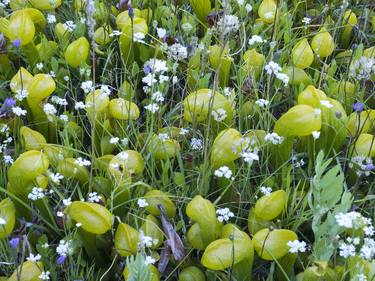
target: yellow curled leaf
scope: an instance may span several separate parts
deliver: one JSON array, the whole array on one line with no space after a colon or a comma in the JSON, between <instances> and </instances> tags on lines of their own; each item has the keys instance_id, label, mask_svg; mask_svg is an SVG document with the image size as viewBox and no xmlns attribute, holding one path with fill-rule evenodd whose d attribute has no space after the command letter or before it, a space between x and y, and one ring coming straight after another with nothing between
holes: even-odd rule
<instances>
[{"instance_id":1,"label":"yellow curled leaf","mask_svg":"<svg viewBox=\"0 0 375 281\"><path fill-rule=\"evenodd\" d=\"M108 209L101 205L94 203L83 202L79 201L75 201L68 207L67 211L70 217L75 221L81 224L81 227L86 231L90 233L97 234L103 234L112 229L112 221L113 220L112 215Z\"/></svg>"}]
</instances>

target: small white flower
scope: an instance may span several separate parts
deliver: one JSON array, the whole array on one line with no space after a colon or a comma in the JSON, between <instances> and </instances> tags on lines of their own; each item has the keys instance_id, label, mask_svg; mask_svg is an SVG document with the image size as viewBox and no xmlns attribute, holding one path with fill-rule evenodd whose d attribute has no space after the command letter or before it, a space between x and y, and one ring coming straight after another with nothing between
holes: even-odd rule
<instances>
[{"instance_id":1,"label":"small white flower","mask_svg":"<svg viewBox=\"0 0 375 281\"><path fill-rule=\"evenodd\" d=\"M211 113L215 121L220 122L226 119L227 115L227 114L226 110L222 108L218 108L217 110L213 110L212 113Z\"/></svg>"},{"instance_id":2,"label":"small white flower","mask_svg":"<svg viewBox=\"0 0 375 281\"><path fill-rule=\"evenodd\" d=\"M62 218L60 217L64 217L64 213L60 211L57 211L56 216Z\"/></svg>"},{"instance_id":3,"label":"small white flower","mask_svg":"<svg viewBox=\"0 0 375 281\"><path fill-rule=\"evenodd\" d=\"M311 19L307 17L305 17L302 19L302 23L306 25L309 25L311 23Z\"/></svg>"},{"instance_id":4,"label":"small white flower","mask_svg":"<svg viewBox=\"0 0 375 281\"><path fill-rule=\"evenodd\" d=\"M231 170L227 166L223 166L218 169L214 171L214 175L219 178L224 177L228 179L232 179L232 174L233 174Z\"/></svg>"},{"instance_id":5,"label":"small white flower","mask_svg":"<svg viewBox=\"0 0 375 281\"><path fill-rule=\"evenodd\" d=\"M220 208L216 210L217 218L219 222L226 222L230 220L230 218L234 217L234 213L229 210L229 208Z\"/></svg>"},{"instance_id":6,"label":"small white flower","mask_svg":"<svg viewBox=\"0 0 375 281\"><path fill-rule=\"evenodd\" d=\"M289 82L289 76L287 74L279 72L280 73L276 73L275 75L277 79L281 80L284 84L284 86L287 86Z\"/></svg>"},{"instance_id":7,"label":"small white flower","mask_svg":"<svg viewBox=\"0 0 375 281\"><path fill-rule=\"evenodd\" d=\"M271 74L275 74L275 75L281 71L282 69L279 64L276 63L272 61L270 61L264 68L269 75Z\"/></svg>"},{"instance_id":8,"label":"small white flower","mask_svg":"<svg viewBox=\"0 0 375 281\"><path fill-rule=\"evenodd\" d=\"M182 136L186 135L189 131L188 129L182 128L181 128L179 132L179 135L183 135Z\"/></svg>"},{"instance_id":9,"label":"small white flower","mask_svg":"<svg viewBox=\"0 0 375 281\"><path fill-rule=\"evenodd\" d=\"M155 59L151 59L147 61L146 61L144 65L144 67L149 69L150 71L151 72L157 74L161 74L168 71L167 62L163 60Z\"/></svg>"},{"instance_id":10,"label":"small white flower","mask_svg":"<svg viewBox=\"0 0 375 281\"><path fill-rule=\"evenodd\" d=\"M13 164L14 160L13 159L10 155L4 155L3 158L5 164L8 165Z\"/></svg>"},{"instance_id":11,"label":"small white flower","mask_svg":"<svg viewBox=\"0 0 375 281\"><path fill-rule=\"evenodd\" d=\"M263 40L261 36L257 35L253 35L249 40L248 42L250 46L255 44L258 43L265 43L266 41L267 40Z\"/></svg>"},{"instance_id":12,"label":"small white flower","mask_svg":"<svg viewBox=\"0 0 375 281\"><path fill-rule=\"evenodd\" d=\"M94 89L93 85L93 81L86 81L81 83L81 88L84 92L85 93L87 94L93 91Z\"/></svg>"},{"instance_id":13,"label":"small white flower","mask_svg":"<svg viewBox=\"0 0 375 281\"><path fill-rule=\"evenodd\" d=\"M243 159L243 161L251 165L254 161L259 161L258 149L256 148L253 150L252 150L249 148L244 150L239 154Z\"/></svg>"},{"instance_id":14,"label":"small white flower","mask_svg":"<svg viewBox=\"0 0 375 281\"><path fill-rule=\"evenodd\" d=\"M60 240L59 244L56 249L56 253L60 256L64 256L66 257L72 254L73 252L72 241L70 240L66 241L64 240Z\"/></svg>"},{"instance_id":15,"label":"small white flower","mask_svg":"<svg viewBox=\"0 0 375 281\"><path fill-rule=\"evenodd\" d=\"M154 73L150 73L148 74L142 78L142 82L148 86L148 87L152 87L153 84L157 83L157 81L155 77L156 75Z\"/></svg>"},{"instance_id":16,"label":"small white flower","mask_svg":"<svg viewBox=\"0 0 375 281\"><path fill-rule=\"evenodd\" d=\"M21 101L25 99L28 95L28 91L25 89L19 89L16 94L15 97L18 101Z\"/></svg>"},{"instance_id":17,"label":"small white flower","mask_svg":"<svg viewBox=\"0 0 375 281\"><path fill-rule=\"evenodd\" d=\"M256 101L255 102L259 107L263 108L267 107L267 106L269 103L269 101L264 99L259 99Z\"/></svg>"},{"instance_id":18,"label":"small white flower","mask_svg":"<svg viewBox=\"0 0 375 281\"><path fill-rule=\"evenodd\" d=\"M13 108L12 106L12 111L15 115L20 116L25 116L27 112L27 111L22 109L22 108L18 106L14 106Z\"/></svg>"},{"instance_id":19,"label":"small white flower","mask_svg":"<svg viewBox=\"0 0 375 281\"><path fill-rule=\"evenodd\" d=\"M295 241L288 241L287 245L290 247L289 252L289 253L293 253L304 252L306 251L306 242L297 240L293 240Z\"/></svg>"},{"instance_id":20,"label":"small white flower","mask_svg":"<svg viewBox=\"0 0 375 281\"><path fill-rule=\"evenodd\" d=\"M50 103L46 103L43 107L43 110L46 115L55 115L57 112L56 108L51 104Z\"/></svg>"},{"instance_id":21,"label":"small white flower","mask_svg":"<svg viewBox=\"0 0 375 281\"><path fill-rule=\"evenodd\" d=\"M92 192L88 194L88 198L87 201L93 203L97 203L101 201L102 199L102 197L100 195L99 196L97 192Z\"/></svg>"},{"instance_id":22,"label":"small white flower","mask_svg":"<svg viewBox=\"0 0 375 281\"><path fill-rule=\"evenodd\" d=\"M178 43L175 43L168 48L168 54L173 60L178 61L182 60L187 58L188 55L187 48Z\"/></svg>"},{"instance_id":23,"label":"small white flower","mask_svg":"<svg viewBox=\"0 0 375 281\"><path fill-rule=\"evenodd\" d=\"M74 225L78 228L82 226L82 223L77 223Z\"/></svg>"},{"instance_id":24,"label":"small white flower","mask_svg":"<svg viewBox=\"0 0 375 281\"><path fill-rule=\"evenodd\" d=\"M77 110L86 108L86 105L81 101L77 102L76 101L75 108Z\"/></svg>"},{"instance_id":25,"label":"small white flower","mask_svg":"<svg viewBox=\"0 0 375 281\"><path fill-rule=\"evenodd\" d=\"M68 116L64 114L61 114L59 117L59 119L65 122L68 122L69 120Z\"/></svg>"},{"instance_id":26,"label":"small white flower","mask_svg":"<svg viewBox=\"0 0 375 281\"><path fill-rule=\"evenodd\" d=\"M365 276L367 275L362 274L358 274L357 277L357 279L355 280L360 281L368 281L367 277Z\"/></svg>"},{"instance_id":27,"label":"small white flower","mask_svg":"<svg viewBox=\"0 0 375 281\"><path fill-rule=\"evenodd\" d=\"M169 138L168 134L166 133L159 133L158 135L158 139L162 141L163 142L167 141Z\"/></svg>"},{"instance_id":28,"label":"small white flower","mask_svg":"<svg viewBox=\"0 0 375 281\"><path fill-rule=\"evenodd\" d=\"M270 142L275 145L281 144L284 140L284 137L278 135L277 133L273 132L271 133L267 133L264 139L266 142Z\"/></svg>"},{"instance_id":29,"label":"small white flower","mask_svg":"<svg viewBox=\"0 0 375 281\"><path fill-rule=\"evenodd\" d=\"M119 36L123 33L121 31L117 30L113 30L111 34L108 36L112 37Z\"/></svg>"},{"instance_id":30,"label":"small white flower","mask_svg":"<svg viewBox=\"0 0 375 281\"><path fill-rule=\"evenodd\" d=\"M56 19L55 15L51 14L48 14L47 17L47 21L49 24L53 24L56 23Z\"/></svg>"},{"instance_id":31,"label":"small white flower","mask_svg":"<svg viewBox=\"0 0 375 281\"><path fill-rule=\"evenodd\" d=\"M321 105L326 107L329 108L333 108L333 105L327 100L321 100L320 103Z\"/></svg>"},{"instance_id":32,"label":"small white flower","mask_svg":"<svg viewBox=\"0 0 375 281\"><path fill-rule=\"evenodd\" d=\"M45 65L41 62L36 64L36 68L39 70L42 70L44 66Z\"/></svg>"},{"instance_id":33,"label":"small white flower","mask_svg":"<svg viewBox=\"0 0 375 281\"><path fill-rule=\"evenodd\" d=\"M0 225L5 225L6 224L6 220L4 218L0 217Z\"/></svg>"},{"instance_id":34,"label":"small white flower","mask_svg":"<svg viewBox=\"0 0 375 281\"><path fill-rule=\"evenodd\" d=\"M156 29L157 33L157 36L161 39L165 38L166 36L166 29L162 28L158 28Z\"/></svg>"},{"instance_id":35,"label":"small white flower","mask_svg":"<svg viewBox=\"0 0 375 281\"><path fill-rule=\"evenodd\" d=\"M43 271L39 276L38 278L42 280L50 280L50 272L48 271Z\"/></svg>"},{"instance_id":36,"label":"small white flower","mask_svg":"<svg viewBox=\"0 0 375 281\"><path fill-rule=\"evenodd\" d=\"M66 198L68 199L63 199L62 201L64 206L68 206L71 205L72 201L71 202L71 198Z\"/></svg>"},{"instance_id":37,"label":"small white flower","mask_svg":"<svg viewBox=\"0 0 375 281\"><path fill-rule=\"evenodd\" d=\"M145 43L144 38L145 40L145 34L141 33L142 32L138 32L134 34L134 41L140 43Z\"/></svg>"},{"instance_id":38,"label":"small white flower","mask_svg":"<svg viewBox=\"0 0 375 281\"><path fill-rule=\"evenodd\" d=\"M221 32L225 35L234 32L238 31L240 25L238 17L234 15L223 15L225 16L221 17L217 23L218 28L219 32Z\"/></svg>"},{"instance_id":39,"label":"small white flower","mask_svg":"<svg viewBox=\"0 0 375 281\"><path fill-rule=\"evenodd\" d=\"M117 144L118 143L120 139L117 137L112 137L112 139L111 137L109 141L110 143L111 144Z\"/></svg>"},{"instance_id":40,"label":"small white flower","mask_svg":"<svg viewBox=\"0 0 375 281\"><path fill-rule=\"evenodd\" d=\"M49 177L53 183L58 184L60 183L60 180L64 178L64 176L58 173L51 173L50 172Z\"/></svg>"},{"instance_id":41,"label":"small white flower","mask_svg":"<svg viewBox=\"0 0 375 281\"><path fill-rule=\"evenodd\" d=\"M89 166L91 165L91 161L90 161L86 159L84 159L80 157L76 158L78 159L75 159L74 163L79 166L83 167L84 166Z\"/></svg>"},{"instance_id":42,"label":"small white flower","mask_svg":"<svg viewBox=\"0 0 375 281\"><path fill-rule=\"evenodd\" d=\"M355 256L355 246L351 244L347 244L343 242L341 242L339 248L339 255L345 258L352 257L350 256Z\"/></svg>"},{"instance_id":43,"label":"small white flower","mask_svg":"<svg viewBox=\"0 0 375 281\"><path fill-rule=\"evenodd\" d=\"M319 139L320 135L320 131L314 131L313 130L312 135L315 140Z\"/></svg>"},{"instance_id":44,"label":"small white flower","mask_svg":"<svg viewBox=\"0 0 375 281\"><path fill-rule=\"evenodd\" d=\"M265 186L261 186L260 188L260 192L266 196L269 196L272 192L272 188L270 187Z\"/></svg>"},{"instance_id":45,"label":"small white flower","mask_svg":"<svg viewBox=\"0 0 375 281\"><path fill-rule=\"evenodd\" d=\"M196 138L192 138L190 144L191 148L194 150L201 151L203 148L203 141L200 139Z\"/></svg>"},{"instance_id":46,"label":"small white flower","mask_svg":"<svg viewBox=\"0 0 375 281\"><path fill-rule=\"evenodd\" d=\"M42 188L38 187L33 187L31 192L28 195L28 199L32 200L33 201L44 198L45 197L44 190Z\"/></svg>"},{"instance_id":47,"label":"small white flower","mask_svg":"<svg viewBox=\"0 0 375 281\"><path fill-rule=\"evenodd\" d=\"M41 256L42 255L38 254L34 256L31 252L29 255L30 256L26 258L27 260L33 262L37 262L41 260Z\"/></svg>"},{"instance_id":48,"label":"small white flower","mask_svg":"<svg viewBox=\"0 0 375 281\"><path fill-rule=\"evenodd\" d=\"M63 25L64 28L69 32L73 32L75 30L76 26L76 24L72 21L66 21Z\"/></svg>"},{"instance_id":49,"label":"small white flower","mask_svg":"<svg viewBox=\"0 0 375 281\"><path fill-rule=\"evenodd\" d=\"M145 261L145 263L146 265L153 264L157 261L152 257L150 256L146 256Z\"/></svg>"},{"instance_id":50,"label":"small white flower","mask_svg":"<svg viewBox=\"0 0 375 281\"><path fill-rule=\"evenodd\" d=\"M156 102L164 102L165 99L163 95L160 91L156 91L158 92L153 93L151 99Z\"/></svg>"},{"instance_id":51,"label":"small white flower","mask_svg":"<svg viewBox=\"0 0 375 281\"><path fill-rule=\"evenodd\" d=\"M137 200L137 204L140 208L144 208L148 206L149 205L145 199L141 198Z\"/></svg>"},{"instance_id":52,"label":"small white flower","mask_svg":"<svg viewBox=\"0 0 375 281\"><path fill-rule=\"evenodd\" d=\"M154 103L153 103L151 104L150 104L146 106L145 105L145 109L151 112L152 113L154 113L158 111L159 109L159 105L158 105Z\"/></svg>"},{"instance_id":53,"label":"small white flower","mask_svg":"<svg viewBox=\"0 0 375 281\"><path fill-rule=\"evenodd\" d=\"M68 82L70 80L69 76L65 76L63 77L64 81Z\"/></svg>"},{"instance_id":54,"label":"small white flower","mask_svg":"<svg viewBox=\"0 0 375 281\"><path fill-rule=\"evenodd\" d=\"M51 98L51 102L55 103L56 104L64 106L68 105L68 103L66 99L58 97L59 96L52 96Z\"/></svg>"}]
</instances>

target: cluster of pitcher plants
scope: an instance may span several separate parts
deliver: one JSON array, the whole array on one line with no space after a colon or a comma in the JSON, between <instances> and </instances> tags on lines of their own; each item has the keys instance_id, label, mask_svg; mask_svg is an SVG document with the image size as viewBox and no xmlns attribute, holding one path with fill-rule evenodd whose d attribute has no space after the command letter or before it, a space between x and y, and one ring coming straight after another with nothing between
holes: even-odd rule
<instances>
[{"instance_id":1,"label":"cluster of pitcher plants","mask_svg":"<svg viewBox=\"0 0 375 281\"><path fill-rule=\"evenodd\" d=\"M59 280L177 280L182 281L247 280L352 281L375 280L374 200L375 114L375 7L372 1L181 0L0 0L0 280L15 281Z\"/></svg>"}]
</instances>

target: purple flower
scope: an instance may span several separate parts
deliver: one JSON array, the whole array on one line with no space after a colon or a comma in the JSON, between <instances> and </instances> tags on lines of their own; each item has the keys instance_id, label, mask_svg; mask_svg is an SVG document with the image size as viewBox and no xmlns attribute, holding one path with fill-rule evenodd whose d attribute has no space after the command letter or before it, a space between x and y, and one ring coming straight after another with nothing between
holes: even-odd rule
<instances>
[{"instance_id":1,"label":"purple flower","mask_svg":"<svg viewBox=\"0 0 375 281\"><path fill-rule=\"evenodd\" d=\"M359 102L355 102L357 103L354 103L353 108L354 111L358 113L362 112L364 109L364 104Z\"/></svg>"},{"instance_id":2,"label":"purple flower","mask_svg":"<svg viewBox=\"0 0 375 281\"><path fill-rule=\"evenodd\" d=\"M134 17L134 9L131 3L129 3L128 14L131 19L135 18Z\"/></svg>"},{"instance_id":3,"label":"purple flower","mask_svg":"<svg viewBox=\"0 0 375 281\"><path fill-rule=\"evenodd\" d=\"M366 170L368 171L372 171L374 169L374 165L372 163L368 163L366 166Z\"/></svg>"},{"instance_id":4,"label":"purple flower","mask_svg":"<svg viewBox=\"0 0 375 281\"><path fill-rule=\"evenodd\" d=\"M12 98L6 98L3 104L4 107L9 108L7 107L12 107L16 104L16 100Z\"/></svg>"},{"instance_id":5,"label":"purple flower","mask_svg":"<svg viewBox=\"0 0 375 281\"><path fill-rule=\"evenodd\" d=\"M11 248L13 248L13 249L18 247L20 240L21 239L17 237L13 237L15 238L12 238L9 242Z\"/></svg>"},{"instance_id":6,"label":"purple flower","mask_svg":"<svg viewBox=\"0 0 375 281\"><path fill-rule=\"evenodd\" d=\"M151 70L150 66L146 65L146 67L145 65L143 69L145 74L148 74L152 72L152 68Z\"/></svg>"},{"instance_id":7,"label":"purple flower","mask_svg":"<svg viewBox=\"0 0 375 281\"><path fill-rule=\"evenodd\" d=\"M59 266L63 264L65 261L67 257L63 255L62 255L58 257L57 261L57 265L59 265Z\"/></svg>"},{"instance_id":8,"label":"purple flower","mask_svg":"<svg viewBox=\"0 0 375 281\"><path fill-rule=\"evenodd\" d=\"M13 45L17 48L20 48L21 44L21 39L16 39L13 41Z\"/></svg>"}]
</instances>

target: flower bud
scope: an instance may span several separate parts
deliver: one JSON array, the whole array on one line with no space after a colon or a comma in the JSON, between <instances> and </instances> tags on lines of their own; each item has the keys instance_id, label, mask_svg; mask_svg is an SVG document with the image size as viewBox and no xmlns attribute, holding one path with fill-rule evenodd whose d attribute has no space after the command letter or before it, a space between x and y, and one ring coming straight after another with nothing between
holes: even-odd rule
<instances>
[{"instance_id":1,"label":"flower bud","mask_svg":"<svg viewBox=\"0 0 375 281\"><path fill-rule=\"evenodd\" d=\"M129 225L124 223L120 223L116 231L114 241L117 252L123 257L131 256L136 254L138 249L139 235L138 231Z\"/></svg>"},{"instance_id":2,"label":"flower bud","mask_svg":"<svg viewBox=\"0 0 375 281\"><path fill-rule=\"evenodd\" d=\"M11 17L10 16L9 24L7 32L7 35L10 36L11 41L18 40L20 40L21 47L22 46L29 44L33 39L35 34L35 28L34 23L28 12L24 9L23 10L19 10L13 13Z\"/></svg>"}]
</instances>

